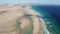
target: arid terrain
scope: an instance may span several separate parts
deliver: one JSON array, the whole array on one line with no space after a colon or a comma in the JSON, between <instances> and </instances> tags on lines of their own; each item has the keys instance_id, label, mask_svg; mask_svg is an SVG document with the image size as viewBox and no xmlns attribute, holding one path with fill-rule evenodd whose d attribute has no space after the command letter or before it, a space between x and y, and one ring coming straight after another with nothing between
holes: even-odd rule
<instances>
[{"instance_id":1,"label":"arid terrain","mask_svg":"<svg viewBox=\"0 0 60 34\"><path fill-rule=\"evenodd\" d=\"M40 24L41 24L41 22L39 19L36 15L39 15L36 12L35 13L33 9L31 9L29 5L20 5L20 4L2 4L2 5L0 5L0 34L42 34L42 29ZM24 30L26 30L26 32L23 32ZM30 14L28 15L28 14ZM21 29L23 29L21 30ZM30 31L30 30L32 30ZM31 32L29 33L29 32ZM26 14L26 15L25 15ZM31 24L31 25L30 25ZM29 32L28 31L29 31Z\"/></svg>"}]
</instances>

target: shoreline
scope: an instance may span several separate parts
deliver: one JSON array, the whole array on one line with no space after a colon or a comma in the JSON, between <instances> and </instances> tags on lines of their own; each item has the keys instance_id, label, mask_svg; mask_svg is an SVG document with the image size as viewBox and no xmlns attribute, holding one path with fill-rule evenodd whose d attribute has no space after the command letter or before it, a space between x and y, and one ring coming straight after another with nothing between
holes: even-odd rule
<instances>
[{"instance_id":1,"label":"shoreline","mask_svg":"<svg viewBox=\"0 0 60 34\"><path fill-rule=\"evenodd\" d=\"M24 14L23 12L26 12L28 14L34 15L32 18L34 22L33 23L34 24L34 27L35 29L34 29L34 33L36 33L37 34L38 32L41 32L43 29L41 30L40 26L42 27L46 25L39 25L40 23L43 22L44 21L39 19L39 18L35 17L35 15L39 15L40 16L40 14L36 11L35 10L31 9L29 5L26 5L26 6L19 6L19 5L6 5L6 7L3 5L2 8L0 8L0 9L5 9L0 12L4 12L4 13L2 13L0 14L1 17L0 18L1 21L0 21L1 24L3 24L0 27L1 28L1 31L0 32L2 31L4 31L4 32L2 32L3 33L6 32L6 34L16 34L16 20L19 17L23 16ZM26 26L27 27L26 25L27 24L26 22L27 22L27 20L26 21L25 20L22 20L23 23L21 24L24 25L25 24L25 26L22 26L22 27L25 27ZM12 29L11 31L12 31L13 29L15 29L15 31L11 32L11 33L7 33L6 31L10 31L10 29ZM22 12L21 10L23 9L25 11ZM39 20L42 22L39 22ZM4 12L5 10L6 12ZM4 29L5 27L6 29ZM7 6L9 6L7 7ZM21 7L19 8L19 7ZM24 7L22 8L22 7ZM35 23L35 22L37 22ZM14 26L12 27L12 26ZM8 27L10 27L8 28ZM44 30L46 30L44 29ZM5 30L7 30L5 31ZM6 9L7 8L7 9ZM25 17L24 17L25 18ZM44 23L43 24L44 24ZM9 24L9 25L8 24ZM3 28L3 29L2 29ZM37 28L37 29L36 29ZM40 29L39 28L40 28ZM4 30L3 30L4 29ZM43 32L42 33L43 33Z\"/></svg>"},{"instance_id":2,"label":"shoreline","mask_svg":"<svg viewBox=\"0 0 60 34\"><path fill-rule=\"evenodd\" d=\"M40 24L44 24L42 26L46 32L46 34L50 34L46 27L46 26L43 19L41 18L39 19L43 22ZM38 13L36 14L40 16L40 14L32 8L31 9L32 11L33 9L35 13Z\"/></svg>"}]
</instances>

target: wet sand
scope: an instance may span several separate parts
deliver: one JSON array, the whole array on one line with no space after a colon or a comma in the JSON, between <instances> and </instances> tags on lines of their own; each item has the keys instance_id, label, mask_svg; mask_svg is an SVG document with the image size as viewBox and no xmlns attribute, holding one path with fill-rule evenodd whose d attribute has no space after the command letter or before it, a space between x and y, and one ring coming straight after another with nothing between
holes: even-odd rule
<instances>
[{"instance_id":1,"label":"wet sand","mask_svg":"<svg viewBox=\"0 0 60 34\"><path fill-rule=\"evenodd\" d=\"M10 4L6 5L7 4L3 5L0 5L0 34L19 34L21 33L17 31L16 21L18 17L20 19L19 17L23 16L25 14L22 12L26 12L28 14L35 15L39 15L35 12L33 12L35 11L31 9L27 6L23 8L21 7L23 6L19 5L14 5ZM32 16L31 17L33 20L33 25L34 29L33 30L33 34L41 34L41 28L39 22L40 24L39 18ZM26 28L24 29L30 28L28 26L29 22L28 19L25 19L24 21L25 16L24 18L21 19L23 20L19 20L23 23L20 25L22 29ZM21 10L23 9L24 11Z\"/></svg>"}]
</instances>

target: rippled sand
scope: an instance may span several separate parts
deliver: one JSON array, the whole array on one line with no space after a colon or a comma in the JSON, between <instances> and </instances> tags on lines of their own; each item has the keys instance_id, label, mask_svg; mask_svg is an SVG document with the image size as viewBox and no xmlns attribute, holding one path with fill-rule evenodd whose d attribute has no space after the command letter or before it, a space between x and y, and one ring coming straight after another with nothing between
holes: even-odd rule
<instances>
[{"instance_id":1,"label":"rippled sand","mask_svg":"<svg viewBox=\"0 0 60 34\"><path fill-rule=\"evenodd\" d=\"M20 31L17 31L22 29L29 30L30 29L30 23L31 21L30 20L29 17L24 16L25 13L27 13L27 14L31 14L31 15L39 15L36 12L34 12L34 10L30 9L30 7L27 5L22 6L22 5L19 4L14 4L14 5L13 4L3 4L3 5L0 5L0 34L21 34ZM38 17L35 16L32 16L30 17L33 21L31 26L33 26L33 28L31 27L32 32L31 33L29 33L26 31L26 33L24 33L22 32L22 34L26 34L27 33L27 34L42 34L42 29L41 29L41 25L40 24L41 24L41 22ZM18 28L20 27L21 29ZM19 21L19 23L18 22ZM18 26L20 26L18 27ZM16 21L17 21L17 22ZM21 23L20 23L21 22ZM17 24L18 23L18 24ZM20 24L19 23L20 23ZM19 25L18 24L19 24Z\"/></svg>"}]
</instances>

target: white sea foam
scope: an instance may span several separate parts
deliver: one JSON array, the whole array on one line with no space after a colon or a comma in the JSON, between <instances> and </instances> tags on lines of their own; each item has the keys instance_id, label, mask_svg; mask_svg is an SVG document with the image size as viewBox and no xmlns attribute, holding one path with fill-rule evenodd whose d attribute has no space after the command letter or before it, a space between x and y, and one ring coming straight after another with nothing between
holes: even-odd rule
<instances>
[{"instance_id":1,"label":"white sea foam","mask_svg":"<svg viewBox=\"0 0 60 34\"><path fill-rule=\"evenodd\" d=\"M40 19L42 23L41 24L41 25L43 29L42 30L43 34L50 34L50 33L47 29L44 21L41 17ZM42 15L36 11L35 12L36 14L40 16Z\"/></svg>"},{"instance_id":2,"label":"white sea foam","mask_svg":"<svg viewBox=\"0 0 60 34\"><path fill-rule=\"evenodd\" d=\"M42 34L50 34L50 33L47 29L44 21L41 17L40 19L42 28ZM38 12L34 10L35 13L40 16L44 16Z\"/></svg>"},{"instance_id":3,"label":"white sea foam","mask_svg":"<svg viewBox=\"0 0 60 34\"><path fill-rule=\"evenodd\" d=\"M50 34L46 27L45 22L43 21L44 20L40 18L41 22L42 20L42 24L41 24L43 29L42 29L45 34Z\"/></svg>"}]
</instances>

